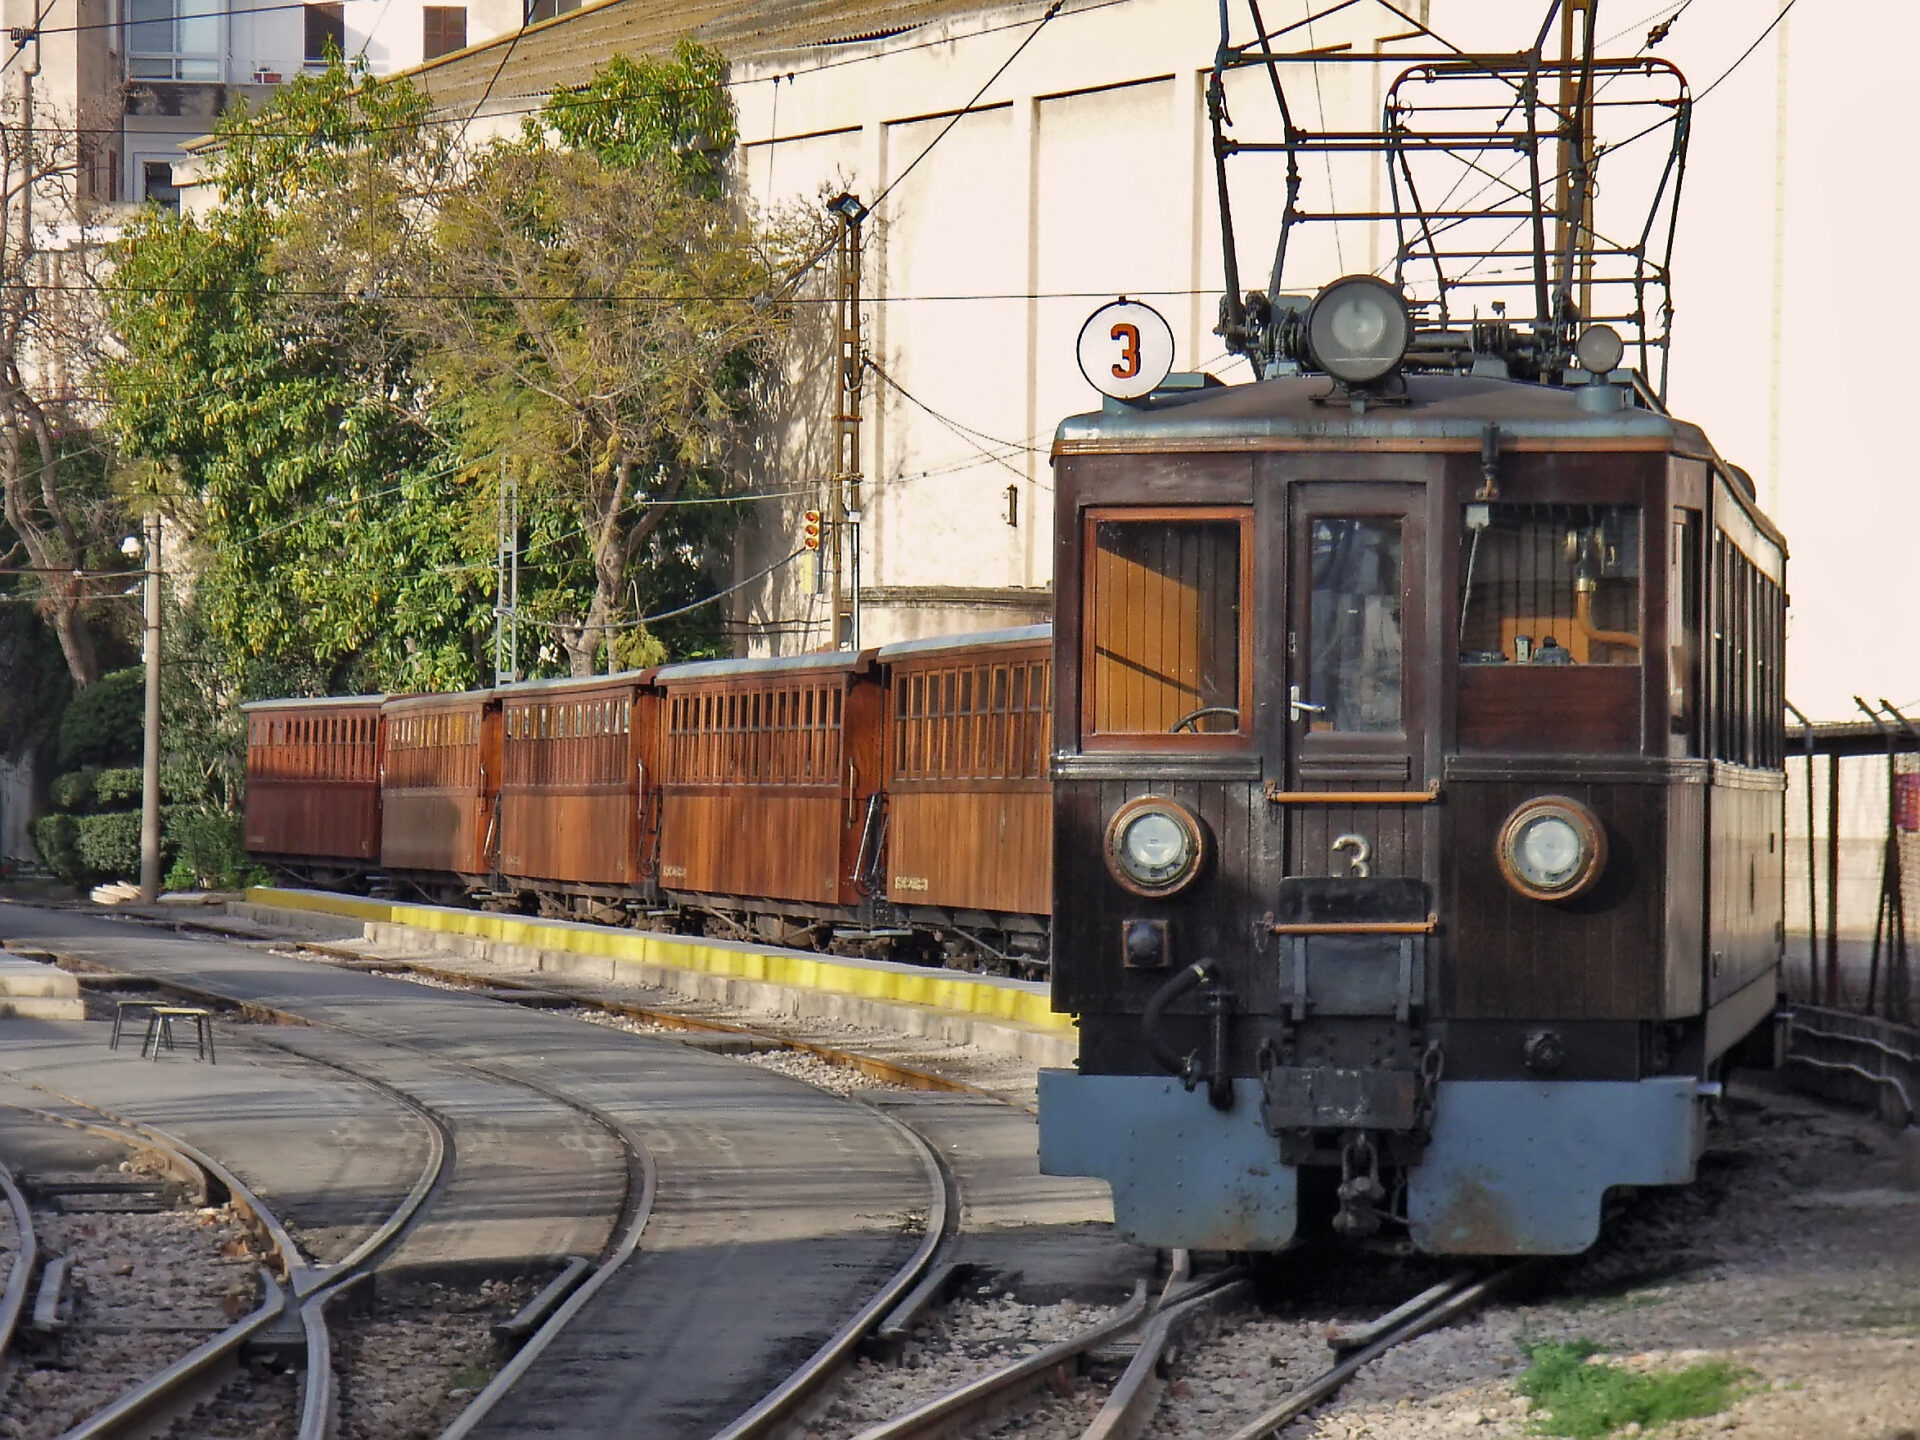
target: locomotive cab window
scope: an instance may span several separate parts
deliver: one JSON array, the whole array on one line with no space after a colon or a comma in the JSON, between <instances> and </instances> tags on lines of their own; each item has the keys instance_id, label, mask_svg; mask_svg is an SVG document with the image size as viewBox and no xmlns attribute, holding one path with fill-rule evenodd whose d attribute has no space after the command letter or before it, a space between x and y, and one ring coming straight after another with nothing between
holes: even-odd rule
<instances>
[{"instance_id":1,"label":"locomotive cab window","mask_svg":"<svg viewBox=\"0 0 1920 1440\"><path fill-rule=\"evenodd\" d=\"M1082 705L1084 733L1088 738L1136 744L1203 746L1248 733L1250 717L1247 619L1251 512L1241 507L1173 510L1094 510L1087 517Z\"/></svg>"},{"instance_id":2,"label":"locomotive cab window","mask_svg":"<svg viewBox=\"0 0 1920 1440\"><path fill-rule=\"evenodd\" d=\"M1459 607L1455 622L1459 650L1458 741L1467 753L1638 753L1642 747L1644 649L1643 514L1636 505L1467 502L1462 508L1458 541Z\"/></svg>"},{"instance_id":3,"label":"locomotive cab window","mask_svg":"<svg viewBox=\"0 0 1920 1440\"><path fill-rule=\"evenodd\" d=\"M1640 665L1640 517L1638 507L1474 503L1466 505L1461 536L1462 597L1459 632L1463 664L1595 665Z\"/></svg>"}]
</instances>

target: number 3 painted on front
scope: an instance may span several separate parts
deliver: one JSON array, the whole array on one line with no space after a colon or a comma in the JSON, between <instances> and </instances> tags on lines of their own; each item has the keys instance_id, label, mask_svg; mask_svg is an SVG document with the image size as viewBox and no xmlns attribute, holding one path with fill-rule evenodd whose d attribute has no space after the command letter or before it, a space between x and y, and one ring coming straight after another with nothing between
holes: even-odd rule
<instances>
[{"instance_id":1,"label":"number 3 painted on front","mask_svg":"<svg viewBox=\"0 0 1920 1440\"><path fill-rule=\"evenodd\" d=\"M1141 337L1138 325L1123 322L1113 325L1109 338L1122 343L1121 360L1110 367L1114 378L1120 380L1132 379L1140 373L1141 366L1140 343Z\"/></svg>"}]
</instances>

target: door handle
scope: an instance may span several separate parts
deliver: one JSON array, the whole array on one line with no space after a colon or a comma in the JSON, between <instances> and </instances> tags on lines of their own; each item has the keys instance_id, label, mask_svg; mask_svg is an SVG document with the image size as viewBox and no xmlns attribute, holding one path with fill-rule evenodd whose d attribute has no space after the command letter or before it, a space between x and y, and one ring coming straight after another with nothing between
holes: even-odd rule
<instances>
[{"instance_id":1,"label":"door handle","mask_svg":"<svg viewBox=\"0 0 1920 1440\"><path fill-rule=\"evenodd\" d=\"M1300 687L1296 684L1289 687L1289 722L1298 722L1304 714L1325 714L1327 706L1303 701L1300 697Z\"/></svg>"}]
</instances>

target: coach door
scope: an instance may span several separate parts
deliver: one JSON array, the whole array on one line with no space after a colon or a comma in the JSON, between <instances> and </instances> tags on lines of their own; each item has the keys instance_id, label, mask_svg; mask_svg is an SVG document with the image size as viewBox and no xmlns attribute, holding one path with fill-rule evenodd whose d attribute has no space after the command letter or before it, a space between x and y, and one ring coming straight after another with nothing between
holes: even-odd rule
<instances>
[{"instance_id":1,"label":"coach door","mask_svg":"<svg viewBox=\"0 0 1920 1440\"><path fill-rule=\"evenodd\" d=\"M1430 783L1425 732L1437 667L1427 658L1425 486L1390 482L1342 483L1298 482L1291 486L1285 682L1286 783L1274 802L1287 807L1287 874L1419 876L1423 871L1422 822Z\"/></svg>"}]
</instances>

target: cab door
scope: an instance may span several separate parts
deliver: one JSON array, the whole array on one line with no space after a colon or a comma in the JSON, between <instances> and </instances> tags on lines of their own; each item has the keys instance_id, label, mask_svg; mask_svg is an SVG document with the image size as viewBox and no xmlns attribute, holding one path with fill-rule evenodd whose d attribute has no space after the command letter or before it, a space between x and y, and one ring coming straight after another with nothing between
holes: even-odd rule
<instances>
[{"instance_id":1,"label":"cab door","mask_svg":"<svg viewBox=\"0 0 1920 1440\"><path fill-rule=\"evenodd\" d=\"M1286 874L1308 876L1347 874L1419 877L1425 873L1424 815L1430 784L1427 734L1436 665L1427 639L1425 485L1381 482L1296 482L1290 490L1286 660L1281 704L1287 731L1285 783L1269 792L1287 810ZM1335 798L1352 791L1352 803Z\"/></svg>"}]
</instances>

